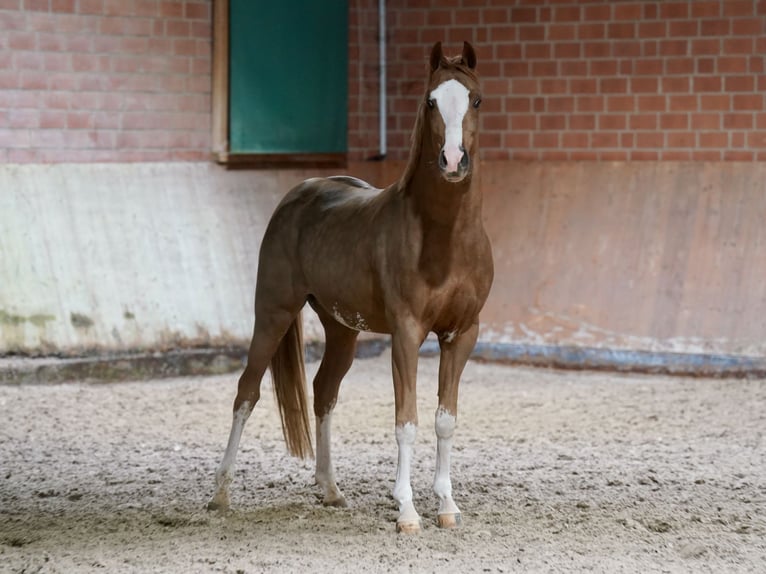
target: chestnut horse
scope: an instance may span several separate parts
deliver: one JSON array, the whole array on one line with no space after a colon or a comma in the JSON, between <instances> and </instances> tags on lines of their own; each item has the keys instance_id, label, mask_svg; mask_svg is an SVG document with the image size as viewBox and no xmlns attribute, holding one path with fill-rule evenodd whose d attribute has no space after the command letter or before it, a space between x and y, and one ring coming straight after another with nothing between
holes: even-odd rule
<instances>
[{"instance_id":1,"label":"chestnut horse","mask_svg":"<svg viewBox=\"0 0 766 574\"><path fill-rule=\"evenodd\" d=\"M326 335L325 352L313 383L316 426L316 479L327 505L345 506L345 500L337 486L330 453L331 417L341 381L353 361L359 330L391 334L396 436L399 463L392 495L399 505L398 532L417 532L422 524L413 504L410 474L417 425L416 378L419 348L430 331L438 336L440 351L438 406L435 416L437 446L434 491L439 498L438 525L451 528L460 524L460 513L451 493L450 452L456 422L459 378L478 337L478 318L493 280L493 264L490 244L482 223L482 201L477 180L478 156L478 109L481 102L474 49L467 41L460 57L446 58L439 42L431 50L427 91L419 107L408 164L399 181L381 191L354 177L311 178L290 191L276 209L268 225L261 246L255 298L255 325L246 368L241 376L233 409L233 422L225 454L216 474L217 489L208 508L227 508L234 463L243 428L260 395L260 382L269 365L289 452L302 458L312 454L304 375L301 310L307 301L318 315Z\"/></svg>"}]
</instances>

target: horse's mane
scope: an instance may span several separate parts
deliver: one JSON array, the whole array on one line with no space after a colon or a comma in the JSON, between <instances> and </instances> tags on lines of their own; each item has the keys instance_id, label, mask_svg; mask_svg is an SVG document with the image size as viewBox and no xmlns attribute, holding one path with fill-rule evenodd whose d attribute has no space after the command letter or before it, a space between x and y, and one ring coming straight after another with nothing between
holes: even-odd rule
<instances>
[{"instance_id":1,"label":"horse's mane","mask_svg":"<svg viewBox=\"0 0 766 574\"><path fill-rule=\"evenodd\" d=\"M415 123L411 137L411 146L408 161L404 171L398 182L398 189L403 190L409 183L413 176L419 162L422 149L422 131L425 120L425 102L429 85L427 81L426 88L426 93L420 99ZM464 64L461 57L457 56L442 61L439 69L450 70L466 76L474 82L478 82L478 78L474 70ZM432 74L429 69L429 79Z\"/></svg>"}]
</instances>

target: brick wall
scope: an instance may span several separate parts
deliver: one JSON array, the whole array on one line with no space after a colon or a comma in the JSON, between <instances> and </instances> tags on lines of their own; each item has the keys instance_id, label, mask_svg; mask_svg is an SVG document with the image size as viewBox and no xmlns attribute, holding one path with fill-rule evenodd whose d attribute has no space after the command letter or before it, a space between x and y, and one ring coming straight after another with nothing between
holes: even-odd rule
<instances>
[{"instance_id":1,"label":"brick wall","mask_svg":"<svg viewBox=\"0 0 766 574\"><path fill-rule=\"evenodd\" d=\"M464 38L476 45L485 93L482 108L482 146L485 159L706 160L766 161L766 0L495 0L388 0L388 158L406 158L415 111L423 89L428 51L435 40L444 40L447 52L458 53ZM123 161L207 160L211 148L210 75L212 0L0 0L0 162ZM378 0L350 0L349 127L350 159L364 159L378 154Z\"/></svg>"},{"instance_id":2,"label":"brick wall","mask_svg":"<svg viewBox=\"0 0 766 574\"><path fill-rule=\"evenodd\" d=\"M625 160L766 160L766 0L625 1L621 0L512 0L492 2L481 0L388 0L389 158L405 158L414 115L424 85L425 63L432 42L444 39L446 52L458 53L464 39L475 43L484 87L481 144L486 159ZM353 151L363 156L377 137L377 129L352 138ZM365 75L365 81L353 85L361 98L370 97L375 79ZM375 46L366 46L374 53L362 55L370 75L377 55ZM375 0L352 1L362 13L377 4Z\"/></svg>"},{"instance_id":3,"label":"brick wall","mask_svg":"<svg viewBox=\"0 0 766 574\"><path fill-rule=\"evenodd\" d=\"M164 1L152 0L0 0L0 162L53 162L207 160L210 151L211 27L211 2L207 0Z\"/></svg>"}]
</instances>

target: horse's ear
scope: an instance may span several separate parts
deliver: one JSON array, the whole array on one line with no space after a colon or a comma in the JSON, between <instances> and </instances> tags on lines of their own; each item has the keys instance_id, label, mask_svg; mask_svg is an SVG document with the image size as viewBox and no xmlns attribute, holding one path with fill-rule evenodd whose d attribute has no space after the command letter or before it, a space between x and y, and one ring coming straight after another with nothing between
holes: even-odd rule
<instances>
[{"instance_id":1,"label":"horse's ear","mask_svg":"<svg viewBox=\"0 0 766 574\"><path fill-rule=\"evenodd\" d=\"M462 62L466 65L471 69L475 69L476 63L477 61L475 51L472 45L468 42L464 41L462 56Z\"/></svg>"},{"instance_id":2,"label":"horse's ear","mask_svg":"<svg viewBox=\"0 0 766 574\"><path fill-rule=\"evenodd\" d=\"M444 57L443 54L441 41L435 43L431 51L430 60L430 66L432 72L438 69Z\"/></svg>"}]
</instances>

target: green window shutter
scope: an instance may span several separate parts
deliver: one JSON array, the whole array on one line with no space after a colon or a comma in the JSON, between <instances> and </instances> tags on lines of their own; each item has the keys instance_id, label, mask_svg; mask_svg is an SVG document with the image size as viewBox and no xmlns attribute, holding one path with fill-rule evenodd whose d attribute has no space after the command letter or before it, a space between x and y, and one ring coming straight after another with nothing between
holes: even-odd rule
<instances>
[{"instance_id":1,"label":"green window shutter","mask_svg":"<svg viewBox=\"0 0 766 574\"><path fill-rule=\"evenodd\" d=\"M348 0L230 0L229 152L233 154L310 154L345 153L347 148L348 36Z\"/></svg>"}]
</instances>

